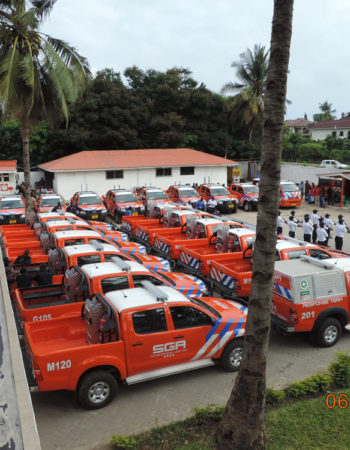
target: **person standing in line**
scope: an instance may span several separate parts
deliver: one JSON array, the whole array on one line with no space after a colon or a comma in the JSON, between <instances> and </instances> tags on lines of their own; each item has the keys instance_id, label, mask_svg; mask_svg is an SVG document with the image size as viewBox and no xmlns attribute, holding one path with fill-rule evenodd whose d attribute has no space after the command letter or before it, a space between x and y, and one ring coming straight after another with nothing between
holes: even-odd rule
<instances>
[{"instance_id":1,"label":"person standing in line","mask_svg":"<svg viewBox=\"0 0 350 450\"><path fill-rule=\"evenodd\" d=\"M319 185L318 184L315 188L315 206L320 206L320 195L321 189Z\"/></svg>"},{"instance_id":2,"label":"person standing in line","mask_svg":"<svg viewBox=\"0 0 350 450\"><path fill-rule=\"evenodd\" d=\"M325 201L325 189L323 185L321 188L320 186L320 197L319 195L320 207L322 208L326 208Z\"/></svg>"},{"instance_id":3,"label":"person standing in line","mask_svg":"<svg viewBox=\"0 0 350 450\"><path fill-rule=\"evenodd\" d=\"M289 228L289 237L294 238L295 238L295 233L297 225L295 221L298 219L294 219L292 215L289 218L289 222L288 220L287 224Z\"/></svg>"},{"instance_id":4,"label":"person standing in line","mask_svg":"<svg viewBox=\"0 0 350 450\"><path fill-rule=\"evenodd\" d=\"M311 186L310 190L311 198L311 203L314 204L315 204L315 199L316 187L314 183L312 183Z\"/></svg>"},{"instance_id":5,"label":"person standing in line","mask_svg":"<svg viewBox=\"0 0 350 450\"><path fill-rule=\"evenodd\" d=\"M317 226L319 225L319 221L321 217L322 216L317 215L318 211L319 210L315 209L313 211L312 217L311 215L313 225L317 225Z\"/></svg>"},{"instance_id":6,"label":"person standing in line","mask_svg":"<svg viewBox=\"0 0 350 450\"><path fill-rule=\"evenodd\" d=\"M279 210L279 214L277 218L277 235L282 235L283 233L283 225L285 222L285 220L281 217L281 213Z\"/></svg>"},{"instance_id":7,"label":"person standing in line","mask_svg":"<svg viewBox=\"0 0 350 450\"><path fill-rule=\"evenodd\" d=\"M310 218L309 214L305 214L304 216L304 220L302 225L304 237L304 241L307 242L311 243L311 238L313 230L313 226L311 222L310 223Z\"/></svg>"},{"instance_id":8,"label":"person standing in line","mask_svg":"<svg viewBox=\"0 0 350 450\"><path fill-rule=\"evenodd\" d=\"M310 189L311 187L309 182L308 181L307 179L304 186L305 198L305 200L308 200L308 194L310 193Z\"/></svg>"},{"instance_id":9,"label":"person standing in line","mask_svg":"<svg viewBox=\"0 0 350 450\"><path fill-rule=\"evenodd\" d=\"M304 181L301 181L299 186L301 194L301 198L303 199L305 184L304 186Z\"/></svg>"},{"instance_id":10,"label":"person standing in line","mask_svg":"<svg viewBox=\"0 0 350 450\"><path fill-rule=\"evenodd\" d=\"M295 210L291 210L290 214L293 218L293 220L297 225L301 222L295 217Z\"/></svg>"},{"instance_id":11,"label":"person standing in line","mask_svg":"<svg viewBox=\"0 0 350 450\"><path fill-rule=\"evenodd\" d=\"M208 201L207 206L207 211L212 214L215 214L217 205L217 201L215 200L214 196L211 196Z\"/></svg>"},{"instance_id":12,"label":"person standing in line","mask_svg":"<svg viewBox=\"0 0 350 450\"><path fill-rule=\"evenodd\" d=\"M322 221L321 220L319 226L317 229L317 244L320 245L327 246L328 236L328 234L325 228L324 222Z\"/></svg>"},{"instance_id":13,"label":"person standing in line","mask_svg":"<svg viewBox=\"0 0 350 450\"><path fill-rule=\"evenodd\" d=\"M343 240L345 232L349 232L348 228L345 223L342 215L338 215L338 221L335 227L335 248L338 250L342 250L343 242Z\"/></svg>"},{"instance_id":14,"label":"person standing in line","mask_svg":"<svg viewBox=\"0 0 350 450\"><path fill-rule=\"evenodd\" d=\"M325 223L325 228L327 232L328 236L327 243L326 245L328 245L328 240L329 240L331 236L331 231L333 230L334 222L330 219L330 215L328 212L326 215L325 213L324 225Z\"/></svg>"}]
</instances>

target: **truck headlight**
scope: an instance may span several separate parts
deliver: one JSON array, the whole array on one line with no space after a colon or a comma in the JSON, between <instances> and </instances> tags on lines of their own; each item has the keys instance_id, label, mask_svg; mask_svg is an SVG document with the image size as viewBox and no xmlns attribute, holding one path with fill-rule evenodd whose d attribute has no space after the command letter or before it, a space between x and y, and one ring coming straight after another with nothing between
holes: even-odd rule
<instances>
[{"instance_id":1,"label":"truck headlight","mask_svg":"<svg viewBox=\"0 0 350 450\"><path fill-rule=\"evenodd\" d=\"M102 209L102 211L101 211L103 214L108 212L107 211L106 209Z\"/></svg>"}]
</instances>

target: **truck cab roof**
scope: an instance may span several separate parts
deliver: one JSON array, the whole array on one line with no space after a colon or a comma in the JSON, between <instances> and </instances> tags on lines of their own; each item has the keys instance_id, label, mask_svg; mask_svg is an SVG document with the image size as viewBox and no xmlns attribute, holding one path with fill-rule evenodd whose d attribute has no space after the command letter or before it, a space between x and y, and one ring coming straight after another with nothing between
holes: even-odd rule
<instances>
[{"instance_id":1,"label":"truck cab roof","mask_svg":"<svg viewBox=\"0 0 350 450\"><path fill-rule=\"evenodd\" d=\"M234 228L229 230L229 233L237 235L238 237L249 236L255 236L256 234L257 233L253 230L246 228L241 228L237 227L239 228Z\"/></svg>"},{"instance_id":2,"label":"truck cab roof","mask_svg":"<svg viewBox=\"0 0 350 450\"><path fill-rule=\"evenodd\" d=\"M147 288L132 288L119 291L114 291L108 292L105 296L109 303L113 305L116 310L120 313L125 310L130 309L153 305L157 305L161 306L163 304L161 300L158 300L156 296L151 293ZM170 302L190 303L189 299L179 292L172 288L167 286L157 286L157 290L161 291L168 300Z\"/></svg>"},{"instance_id":3,"label":"truck cab roof","mask_svg":"<svg viewBox=\"0 0 350 450\"><path fill-rule=\"evenodd\" d=\"M88 244L74 245L61 248L68 257L79 254L85 254L95 252L99 250L92 244L90 243ZM99 246L103 252L108 252L106 251L118 253L119 251L114 245L101 243L99 242Z\"/></svg>"},{"instance_id":4,"label":"truck cab roof","mask_svg":"<svg viewBox=\"0 0 350 450\"><path fill-rule=\"evenodd\" d=\"M65 231L58 231L54 233L55 238L58 239L65 238L86 237L94 237L101 238L101 234L95 231L91 230L69 230Z\"/></svg>"},{"instance_id":5,"label":"truck cab roof","mask_svg":"<svg viewBox=\"0 0 350 450\"><path fill-rule=\"evenodd\" d=\"M97 276L101 276L124 273L127 271L117 264L113 262L103 262L101 263L97 263L87 264L80 267L90 279ZM130 272L140 272L149 273L150 271L145 267L141 264L129 260L126 264L130 267Z\"/></svg>"},{"instance_id":6,"label":"truck cab roof","mask_svg":"<svg viewBox=\"0 0 350 450\"><path fill-rule=\"evenodd\" d=\"M344 258L331 258L327 259L327 262L345 271L350 271L350 258L346 257Z\"/></svg>"}]
</instances>

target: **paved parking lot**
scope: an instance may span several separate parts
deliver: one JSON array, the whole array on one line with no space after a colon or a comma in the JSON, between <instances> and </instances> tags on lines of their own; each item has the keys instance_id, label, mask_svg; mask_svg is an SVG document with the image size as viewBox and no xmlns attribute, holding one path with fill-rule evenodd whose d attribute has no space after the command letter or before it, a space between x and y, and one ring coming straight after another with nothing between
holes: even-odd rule
<instances>
[{"instance_id":1,"label":"paved parking lot","mask_svg":"<svg viewBox=\"0 0 350 450\"><path fill-rule=\"evenodd\" d=\"M87 450L107 448L112 434L130 434L139 432L161 424L184 418L192 414L194 406L204 407L209 404L224 405L228 398L233 385L234 375L222 371L218 368L213 367L131 386L121 386L118 397L107 407L97 411L84 411L72 401L72 393L66 392L34 393L32 397L40 436L43 449L82 449ZM324 349L312 346L306 336L299 335L283 336L272 330L268 356L267 377L268 385L279 389L291 381L302 379L315 372L325 370L329 363L334 359L336 351L348 351L350 344L350 333L346 333L334 348ZM244 212L239 210L233 217L238 217L245 221L255 224L256 212ZM308 205L297 208L297 218L302 219L305 212L312 213L313 206ZM340 212L340 208L331 207L324 210L330 214L334 221ZM344 241L344 250L350 251L350 234L346 234ZM350 211L344 208L342 212L346 221L350 225ZM291 210L282 210L282 216L287 219ZM297 237L302 238L302 229L298 228ZM287 234L288 229L286 225L283 230ZM330 244L335 244L333 239Z\"/></svg>"}]
</instances>

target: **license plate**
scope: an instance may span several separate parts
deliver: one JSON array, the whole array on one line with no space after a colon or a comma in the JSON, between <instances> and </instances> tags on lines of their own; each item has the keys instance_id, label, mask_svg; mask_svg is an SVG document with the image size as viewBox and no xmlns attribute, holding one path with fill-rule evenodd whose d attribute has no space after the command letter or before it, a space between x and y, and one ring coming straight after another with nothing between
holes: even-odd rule
<instances>
[{"instance_id":1,"label":"license plate","mask_svg":"<svg viewBox=\"0 0 350 450\"><path fill-rule=\"evenodd\" d=\"M292 207L296 206L296 203L292 203L291 205Z\"/></svg>"},{"instance_id":2,"label":"license plate","mask_svg":"<svg viewBox=\"0 0 350 450\"><path fill-rule=\"evenodd\" d=\"M11 224L15 224L16 222L16 220L10 220L9 223Z\"/></svg>"},{"instance_id":3,"label":"license plate","mask_svg":"<svg viewBox=\"0 0 350 450\"><path fill-rule=\"evenodd\" d=\"M229 208L233 208L233 205L229 205Z\"/></svg>"},{"instance_id":4,"label":"license plate","mask_svg":"<svg viewBox=\"0 0 350 450\"><path fill-rule=\"evenodd\" d=\"M92 215L92 219L94 219L98 218L98 215Z\"/></svg>"},{"instance_id":5,"label":"license plate","mask_svg":"<svg viewBox=\"0 0 350 450\"><path fill-rule=\"evenodd\" d=\"M138 214L139 213L135 212L131 214L134 216L137 216Z\"/></svg>"}]
</instances>

